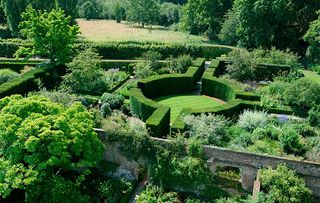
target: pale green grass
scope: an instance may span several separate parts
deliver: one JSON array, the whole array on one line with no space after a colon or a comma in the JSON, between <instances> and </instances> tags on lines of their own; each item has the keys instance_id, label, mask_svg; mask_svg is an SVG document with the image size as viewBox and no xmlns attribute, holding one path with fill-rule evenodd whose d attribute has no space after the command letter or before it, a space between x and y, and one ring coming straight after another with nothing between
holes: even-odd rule
<instances>
[{"instance_id":1,"label":"pale green grass","mask_svg":"<svg viewBox=\"0 0 320 203\"><path fill-rule=\"evenodd\" d=\"M306 70L304 70L302 71L306 78L310 79L311 80L319 83L320 85L320 75L315 72Z\"/></svg>"},{"instance_id":2,"label":"pale green grass","mask_svg":"<svg viewBox=\"0 0 320 203\"><path fill-rule=\"evenodd\" d=\"M223 104L213 98L211 98L206 96L194 95L168 95L170 96L165 96L157 98L154 100L156 101L163 105L165 105L171 108L171 115L170 119L171 123L173 123L179 115L183 108L198 108L196 107L203 108L215 107Z\"/></svg>"},{"instance_id":3,"label":"pale green grass","mask_svg":"<svg viewBox=\"0 0 320 203\"><path fill-rule=\"evenodd\" d=\"M116 23L115 21L107 20L95 20L89 21L81 19L77 20L79 27L80 25L81 36L90 41L146 41L169 42L202 42L207 41L204 37L200 36L190 35L186 33L181 32L177 32L166 30L161 27L157 26L152 30L140 28L131 27L123 23Z\"/></svg>"}]
</instances>

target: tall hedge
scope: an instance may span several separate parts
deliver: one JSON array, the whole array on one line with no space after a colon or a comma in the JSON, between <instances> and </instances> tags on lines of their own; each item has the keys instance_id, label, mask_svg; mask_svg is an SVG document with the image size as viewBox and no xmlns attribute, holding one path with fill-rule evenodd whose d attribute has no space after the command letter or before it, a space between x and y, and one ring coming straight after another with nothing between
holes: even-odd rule
<instances>
[{"instance_id":1,"label":"tall hedge","mask_svg":"<svg viewBox=\"0 0 320 203\"><path fill-rule=\"evenodd\" d=\"M199 57L210 58L215 58L227 53L237 48L221 45L208 45L197 43L170 43L148 42L142 42L129 41L125 42L79 42L75 44L74 49L77 50L82 50L88 47L92 47L96 49L102 58L107 59L134 59L141 58L143 53L148 51L152 51L159 52L162 56L162 60L171 57L169 56L178 57L179 55L188 54L195 58ZM12 57L20 45L24 45L28 43L27 41L16 39L10 40L0 40L0 57Z\"/></svg>"},{"instance_id":2,"label":"tall hedge","mask_svg":"<svg viewBox=\"0 0 320 203\"><path fill-rule=\"evenodd\" d=\"M146 125L149 130L150 130L150 134L153 136L160 137L167 135L169 133L170 123L170 108L168 107L163 106L154 111L153 113L146 122Z\"/></svg>"}]
</instances>

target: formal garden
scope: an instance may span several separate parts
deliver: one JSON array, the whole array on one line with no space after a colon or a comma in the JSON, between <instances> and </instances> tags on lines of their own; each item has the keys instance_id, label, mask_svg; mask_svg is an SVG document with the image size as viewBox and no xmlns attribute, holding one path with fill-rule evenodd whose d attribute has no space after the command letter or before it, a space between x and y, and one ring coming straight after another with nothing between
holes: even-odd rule
<instances>
[{"instance_id":1,"label":"formal garden","mask_svg":"<svg viewBox=\"0 0 320 203\"><path fill-rule=\"evenodd\" d=\"M251 9L251 4L236 0L233 4L216 7L215 13L223 12L223 17L209 15L206 9L201 13L203 19L193 13L210 6L214 1L194 1L162 2L160 9L150 1L144 2L146 10L138 8L136 0L116 3L84 1L78 2L76 15L70 2L64 1L49 2L44 9L42 3L30 1L24 5L4 0L0 1L0 40L0 202L83 202L196 203L251 203L310 203L319 201L320 163L320 45L319 40L320 20L319 13L310 15L303 33L304 42L296 41L295 34L299 31L286 28L291 41L279 40L285 33L269 29L269 33L255 32L262 27L252 28L239 9ZM118 24L124 20L140 25L139 29L158 29L164 32L166 28L175 29L181 24L196 40L160 42L140 39L136 41L110 40L104 41L83 39L75 17L90 19L114 19ZM234 163L225 162L212 169L211 165L228 159L219 154L238 154L252 162L248 166L257 165L257 173L246 176L242 164L247 160L240 160ZM245 179L252 175L257 182L244 188ZM314 7L313 14L320 8L316 2L303 8ZM161 18L156 20L149 14L158 10ZM230 30L236 22L239 36ZM315 168L312 174L301 173L311 168ZM142 21L138 11L149 17ZM258 5L254 14L264 12ZM268 34L273 36L273 40L264 38ZM294 9L304 10L296 3ZM270 12L279 13L273 6ZM255 40L248 34L254 31ZM206 42L197 39L208 37ZM218 152L209 157L211 151ZM221 17L225 22L215 20ZM213 28L221 26L220 31Z\"/></svg>"}]
</instances>

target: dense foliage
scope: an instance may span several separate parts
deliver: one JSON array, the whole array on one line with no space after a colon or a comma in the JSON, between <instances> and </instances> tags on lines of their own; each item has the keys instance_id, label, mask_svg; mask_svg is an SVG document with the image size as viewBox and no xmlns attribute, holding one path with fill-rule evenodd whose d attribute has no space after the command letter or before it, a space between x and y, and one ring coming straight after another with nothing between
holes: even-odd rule
<instances>
[{"instance_id":1,"label":"dense foliage","mask_svg":"<svg viewBox=\"0 0 320 203\"><path fill-rule=\"evenodd\" d=\"M160 5L159 0L129 0L129 4L127 8L127 20L130 22L137 23L141 25L143 27L146 25L151 25L156 22L158 17L159 17L159 13Z\"/></svg>"},{"instance_id":2,"label":"dense foliage","mask_svg":"<svg viewBox=\"0 0 320 203\"><path fill-rule=\"evenodd\" d=\"M48 13L47 11L42 12L35 10L33 7L29 6L25 12L21 15L23 20L20 24L21 32L22 36L26 37L30 41L32 46L30 47L21 46L16 53L17 57L26 55L27 57L38 56L44 56L49 58L52 63L64 64L64 63L69 61L71 57L73 51L72 46L76 41L79 28L76 25L70 26L71 18L70 16L66 17L64 11L61 9L55 9Z\"/></svg>"},{"instance_id":3,"label":"dense foliage","mask_svg":"<svg viewBox=\"0 0 320 203\"><path fill-rule=\"evenodd\" d=\"M52 102L43 97L33 96L29 98L25 98L15 95L15 96L3 98L0 102L1 114L0 118L1 122L0 130L1 134L1 174L0 178L1 186L0 193L2 197L6 197L15 189L23 189L26 193L27 201L39 200L44 201L59 201L66 202L75 200L80 201L86 201L87 197L80 194L79 187L85 175L91 171L87 170L95 166L102 158L104 147L93 130L94 123L92 117L84 107L80 104L76 103L67 108ZM70 188L68 191L63 188ZM46 191L52 191L50 194Z\"/></svg>"},{"instance_id":4,"label":"dense foliage","mask_svg":"<svg viewBox=\"0 0 320 203\"><path fill-rule=\"evenodd\" d=\"M0 69L0 84L1 84L5 83L15 78L19 77L19 74L16 72L9 69Z\"/></svg>"},{"instance_id":5,"label":"dense foliage","mask_svg":"<svg viewBox=\"0 0 320 203\"><path fill-rule=\"evenodd\" d=\"M260 172L260 176L262 189L266 194L266 200L269 202L274 202L285 203L289 202L296 203L306 203L311 202L311 192L306 186L303 180L295 175L294 171L290 170L284 165L279 165L275 170L270 168L266 169L262 169Z\"/></svg>"},{"instance_id":6,"label":"dense foliage","mask_svg":"<svg viewBox=\"0 0 320 203\"><path fill-rule=\"evenodd\" d=\"M45 10L49 12L57 6L58 6L64 10L67 16L72 16L73 20L74 19L76 12L76 7L78 0L59 0L55 1L49 0L19 0L15 1L7 0L1 0L0 2L5 14L7 17L7 22L10 29L15 36L17 36L19 32L18 26L21 21L22 21L22 16L20 15L24 12L28 5L32 5L36 10Z\"/></svg>"}]
</instances>

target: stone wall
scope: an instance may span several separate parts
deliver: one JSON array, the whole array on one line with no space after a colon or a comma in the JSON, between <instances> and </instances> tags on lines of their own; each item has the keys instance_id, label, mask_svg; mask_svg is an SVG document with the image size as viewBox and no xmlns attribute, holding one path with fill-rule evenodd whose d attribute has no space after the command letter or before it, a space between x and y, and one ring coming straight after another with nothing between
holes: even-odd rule
<instances>
[{"instance_id":1,"label":"stone wall","mask_svg":"<svg viewBox=\"0 0 320 203\"><path fill-rule=\"evenodd\" d=\"M252 191L255 180L259 169L269 167L276 168L278 164L283 163L287 165L290 169L294 170L305 180L306 184L312 191L314 196L320 197L320 163L309 162L305 161L299 161L286 158L242 152L211 146L203 146L207 159L208 166L213 174L215 173L218 166L227 166L239 168L241 171L241 182L244 189ZM138 163L127 160L120 152L116 145L107 144L107 147L105 155L105 160L119 164L119 167L115 175L120 176L128 177L132 179L138 179ZM106 135L104 131L100 129L95 129L102 139L105 139ZM160 142L170 142L169 140L157 138L151 138L155 141Z\"/></svg>"}]
</instances>

